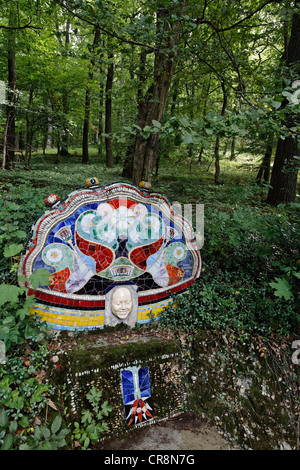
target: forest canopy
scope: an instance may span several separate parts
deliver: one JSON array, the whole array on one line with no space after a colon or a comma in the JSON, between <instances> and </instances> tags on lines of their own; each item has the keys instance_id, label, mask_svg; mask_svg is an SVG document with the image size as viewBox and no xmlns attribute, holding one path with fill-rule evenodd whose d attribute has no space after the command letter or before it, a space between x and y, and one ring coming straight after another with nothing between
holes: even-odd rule
<instances>
[{"instance_id":1,"label":"forest canopy","mask_svg":"<svg viewBox=\"0 0 300 470\"><path fill-rule=\"evenodd\" d=\"M250 0L234 2L227 0L159 0L141 1L63 0L0 0L0 39L3 52L0 57L1 103L1 142L2 170L8 170L14 166L17 156L21 154L25 165L30 168L32 152L38 149L56 148L57 164L62 156L68 156L71 147L80 147L82 164L89 164L91 146L96 146L99 160L104 159L106 166L111 169L117 161L123 165L122 176L130 178L135 185L142 180L150 181L159 170L159 161L169 158L173 152L181 152L182 158L201 163L206 152L212 155L215 167L215 183L220 184L220 147L230 148L230 158L234 159L237 145L263 157L258 179L269 183L272 151L276 151L267 201L273 204L295 201L299 158L300 38L299 1Z\"/></svg>"}]
</instances>

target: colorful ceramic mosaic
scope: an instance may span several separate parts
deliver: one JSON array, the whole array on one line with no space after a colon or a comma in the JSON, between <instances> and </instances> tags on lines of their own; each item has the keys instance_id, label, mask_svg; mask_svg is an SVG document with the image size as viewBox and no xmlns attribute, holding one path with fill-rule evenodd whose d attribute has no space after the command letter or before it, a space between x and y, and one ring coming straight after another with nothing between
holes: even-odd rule
<instances>
[{"instance_id":1,"label":"colorful ceramic mosaic","mask_svg":"<svg viewBox=\"0 0 300 470\"><path fill-rule=\"evenodd\" d=\"M134 366L121 371L122 389L127 424L128 426L143 422L153 418L152 409L147 400L151 397L151 393L148 369L148 367L138 367Z\"/></svg>"},{"instance_id":2,"label":"colorful ceramic mosaic","mask_svg":"<svg viewBox=\"0 0 300 470\"><path fill-rule=\"evenodd\" d=\"M190 224L179 215L173 212L170 204L164 196L139 189L129 184L117 183L100 188L96 177L87 181L87 188L75 191L69 195L65 201L60 202L57 195L52 194L44 201L49 208L32 228L32 233L22 257L20 271L27 278L39 268L47 269L50 275L50 286L40 286L35 290L28 285L28 295L35 294L36 302L33 311L55 329L65 329L70 330L102 328L105 323L105 304L109 292L116 287L134 286L137 298L137 307L133 313L135 322L148 322L150 312L152 319L158 319L161 311L172 299L173 293L185 292L199 275L201 261Z\"/></svg>"},{"instance_id":3,"label":"colorful ceramic mosaic","mask_svg":"<svg viewBox=\"0 0 300 470\"><path fill-rule=\"evenodd\" d=\"M161 343L157 352L157 342L152 343L143 343L142 349L136 349L129 343L124 346L118 346L121 362L112 361L114 356L112 350L115 346L97 349L97 353L90 351L90 368L86 369L82 353L73 351L60 357L60 370L54 369L51 378L55 383L67 385L69 405L72 416L77 418L85 410L90 409L90 405L87 399L87 395L93 386L102 392L102 402L106 401L113 408L111 413L104 419L108 426L107 432L102 436L110 436L115 433L130 432L132 428L146 426L177 415L182 412L183 405L186 400L186 391L184 378L187 373L180 353L174 344ZM138 359L141 354L145 360ZM90 349L88 345L85 354ZM123 362L124 357L128 358ZM166 352L162 353L163 348Z\"/></svg>"}]
</instances>

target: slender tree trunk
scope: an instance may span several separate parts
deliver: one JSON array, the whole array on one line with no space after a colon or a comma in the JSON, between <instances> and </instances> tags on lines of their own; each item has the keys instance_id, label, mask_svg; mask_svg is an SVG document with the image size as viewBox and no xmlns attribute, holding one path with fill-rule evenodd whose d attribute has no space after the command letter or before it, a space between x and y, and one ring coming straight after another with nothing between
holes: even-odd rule
<instances>
[{"instance_id":1,"label":"slender tree trunk","mask_svg":"<svg viewBox=\"0 0 300 470\"><path fill-rule=\"evenodd\" d=\"M53 146L53 135L52 137L53 127L50 119L48 116L47 121L48 119L47 128L46 145L46 149L51 149Z\"/></svg>"},{"instance_id":2,"label":"slender tree trunk","mask_svg":"<svg viewBox=\"0 0 300 470\"><path fill-rule=\"evenodd\" d=\"M175 60L176 56L174 49L179 37L179 30L177 21L171 28L170 21L173 12L169 9L160 4L157 11L157 42L159 45L155 53L154 64L154 72L153 83L144 97L140 100L138 108L138 126L143 129L146 125L152 127L152 121L155 120L161 123L163 118L165 108L172 79L175 69ZM155 167L157 154L159 143L159 133L152 133L147 139L137 132L134 145L133 172L133 184L138 185L141 180L146 180L151 181L152 172Z\"/></svg>"},{"instance_id":3,"label":"slender tree trunk","mask_svg":"<svg viewBox=\"0 0 300 470\"><path fill-rule=\"evenodd\" d=\"M219 152L220 142L220 138L218 137L216 138L214 154L215 158L215 184L217 185L219 184L220 170Z\"/></svg>"},{"instance_id":4,"label":"slender tree trunk","mask_svg":"<svg viewBox=\"0 0 300 470\"><path fill-rule=\"evenodd\" d=\"M220 161L219 152L220 144L220 140L219 136L217 136L215 145L215 149L214 153L215 157L215 183L217 186L220 182L219 180L220 174ZM223 95L223 102L222 106L221 115L224 116L227 104L227 95L224 82L222 79L221 84Z\"/></svg>"},{"instance_id":5,"label":"slender tree trunk","mask_svg":"<svg viewBox=\"0 0 300 470\"><path fill-rule=\"evenodd\" d=\"M204 120L206 115L208 100L210 91L211 83L211 74L210 72L207 87L205 91L205 96L203 110L202 115ZM198 159L198 163L201 164L202 164L202 158L204 150L204 146L202 145L199 152Z\"/></svg>"},{"instance_id":6,"label":"slender tree trunk","mask_svg":"<svg viewBox=\"0 0 300 470\"><path fill-rule=\"evenodd\" d=\"M101 79L100 85L99 102L99 108L98 129L98 136L99 134L98 141L98 146L99 144L98 151L98 155L101 159L103 152L103 137L102 135L104 130L103 125L103 113L104 93L104 86Z\"/></svg>"},{"instance_id":7,"label":"slender tree trunk","mask_svg":"<svg viewBox=\"0 0 300 470\"><path fill-rule=\"evenodd\" d=\"M113 160L112 137L112 92L114 69L114 65L112 60L113 58L113 53L110 53L108 58L110 62L108 66L105 94L105 137L106 159L106 168L113 168Z\"/></svg>"},{"instance_id":8,"label":"slender tree trunk","mask_svg":"<svg viewBox=\"0 0 300 470\"><path fill-rule=\"evenodd\" d=\"M230 157L230 161L236 160L235 159L235 152L236 138L237 137L233 136L231 142Z\"/></svg>"},{"instance_id":9,"label":"slender tree trunk","mask_svg":"<svg viewBox=\"0 0 300 470\"><path fill-rule=\"evenodd\" d=\"M82 148L82 163L84 164L88 164L89 162L89 152L88 148L89 142L89 129L90 107L90 88L88 87L86 88L85 99L85 107L84 120L83 127Z\"/></svg>"},{"instance_id":10,"label":"slender tree trunk","mask_svg":"<svg viewBox=\"0 0 300 470\"><path fill-rule=\"evenodd\" d=\"M61 150L61 141L60 136L58 136L57 147L57 152L56 157L55 164L59 164L60 160Z\"/></svg>"},{"instance_id":11,"label":"slender tree trunk","mask_svg":"<svg viewBox=\"0 0 300 470\"><path fill-rule=\"evenodd\" d=\"M273 205L277 205L281 203L285 203L294 202L296 195L297 173L298 173L296 156L300 157L300 154L296 138L289 136L283 140L279 138L278 142L273 166L269 192L266 202Z\"/></svg>"},{"instance_id":12,"label":"slender tree trunk","mask_svg":"<svg viewBox=\"0 0 300 470\"><path fill-rule=\"evenodd\" d=\"M273 147L273 134L268 140L267 145L263 159L256 178L256 183L260 185L263 179L264 183L268 183L269 181L270 175L270 171L271 159Z\"/></svg>"},{"instance_id":13,"label":"slender tree trunk","mask_svg":"<svg viewBox=\"0 0 300 470\"><path fill-rule=\"evenodd\" d=\"M228 146L228 140L226 140L224 149L223 153L224 157L226 157Z\"/></svg>"},{"instance_id":14,"label":"slender tree trunk","mask_svg":"<svg viewBox=\"0 0 300 470\"><path fill-rule=\"evenodd\" d=\"M15 113L16 91L16 65L15 61L16 47L16 31L12 29L7 31L8 43L7 55L8 73L8 104L6 108L6 126L5 139L3 151L3 168L9 169L15 161L15 143L16 137L15 132ZM9 26L13 27L16 23L16 13L14 3L11 4L9 18Z\"/></svg>"},{"instance_id":15,"label":"slender tree trunk","mask_svg":"<svg viewBox=\"0 0 300 470\"><path fill-rule=\"evenodd\" d=\"M8 128L9 122L7 119L4 132L3 143L3 147L2 164L2 170L6 169L7 167L7 163L6 159L7 155L7 142Z\"/></svg>"},{"instance_id":16,"label":"slender tree trunk","mask_svg":"<svg viewBox=\"0 0 300 470\"><path fill-rule=\"evenodd\" d=\"M202 159L204 148L204 146L202 145L199 152L198 159L198 163L201 164L202 164Z\"/></svg>"},{"instance_id":17,"label":"slender tree trunk","mask_svg":"<svg viewBox=\"0 0 300 470\"><path fill-rule=\"evenodd\" d=\"M31 88L29 93L29 97L28 108L26 112L26 138L25 159L25 163L29 165L31 157L32 149L32 136L33 138L32 131L32 126L30 112L33 100L33 89Z\"/></svg>"},{"instance_id":18,"label":"slender tree trunk","mask_svg":"<svg viewBox=\"0 0 300 470\"><path fill-rule=\"evenodd\" d=\"M63 92L63 106L64 122L62 135L61 140L61 150L60 154L63 156L67 156L69 153L68 146L69 148L69 135L68 120L69 104L69 100L68 91L66 87ZM70 20L67 18L66 25L65 41L63 54L64 60L67 60L70 40Z\"/></svg>"},{"instance_id":19,"label":"slender tree trunk","mask_svg":"<svg viewBox=\"0 0 300 470\"><path fill-rule=\"evenodd\" d=\"M284 139L279 138L276 151L272 172L269 191L266 202L273 205L277 205L281 203L285 203L294 202L296 197L296 190L298 170L297 158L294 157L300 157L300 152L298 146L298 136L290 135ZM296 71L300 76L300 13L294 13L292 20L292 26L290 38L287 50L287 56L286 65ZM288 115L285 123L289 129L296 124L292 115Z\"/></svg>"},{"instance_id":20,"label":"slender tree trunk","mask_svg":"<svg viewBox=\"0 0 300 470\"><path fill-rule=\"evenodd\" d=\"M89 152L88 148L89 142L89 129L90 117L91 95L90 84L93 79L95 63L95 59L92 55L90 62L89 74L88 75L89 81L86 87L85 102L85 108L83 128L82 147L82 164L89 164ZM93 46L92 50L92 54L94 53L94 49L97 45L99 41L100 37L100 29L96 28L94 36Z\"/></svg>"},{"instance_id":21,"label":"slender tree trunk","mask_svg":"<svg viewBox=\"0 0 300 470\"><path fill-rule=\"evenodd\" d=\"M146 64L147 54L143 49L140 54L140 63L138 73L137 103L137 121L138 119L138 112L139 104L143 98L143 86L145 82L147 77L145 72L146 68ZM128 178L132 179L133 175L133 165L134 153L135 137L131 136L126 152L122 174L122 176ZM132 73L132 80L134 77Z\"/></svg>"}]
</instances>

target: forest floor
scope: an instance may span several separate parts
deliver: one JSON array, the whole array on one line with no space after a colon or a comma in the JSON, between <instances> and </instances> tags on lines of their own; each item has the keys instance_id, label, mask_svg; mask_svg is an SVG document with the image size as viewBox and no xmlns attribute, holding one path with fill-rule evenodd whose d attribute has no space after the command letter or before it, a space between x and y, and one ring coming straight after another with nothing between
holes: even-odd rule
<instances>
[{"instance_id":1,"label":"forest floor","mask_svg":"<svg viewBox=\"0 0 300 470\"><path fill-rule=\"evenodd\" d=\"M180 450L228 450L232 447L213 425L209 424L207 420L197 416L191 412L184 412L167 420L158 422L152 425L145 426L124 438L115 438L106 440L97 445L97 450L153 450L157 451Z\"/></svg>"}]
</instances>

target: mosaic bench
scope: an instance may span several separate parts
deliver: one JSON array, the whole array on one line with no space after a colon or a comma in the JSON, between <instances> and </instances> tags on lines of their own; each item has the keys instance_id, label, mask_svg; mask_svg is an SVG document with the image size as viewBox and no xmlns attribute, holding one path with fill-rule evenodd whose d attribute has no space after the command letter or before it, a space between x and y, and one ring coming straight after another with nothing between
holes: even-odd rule
<instances>
[{"instance_id":1,"label":"mosaic bench","mask_svg":"<svg viewBox=\"0 0 300 470\"><path fill-rule=\"evenodd\" d=\"M36 300L32 312L48 323L51 328L61 330L90 330L124 323L131 326L136 324L159 320L162 310L173 301L174 294L184 293L200 274L201 259L190 223L174 211L165 196L124 183L116 183L100 187L97 178L87 179L86 188L74 191L62 202L53 193L44 200L48 208L32 227L32 231L21 258L19 273L25 275L26 279L40 267L50 272L50 286L41 285L35 290L27 283L27 295L34 295Z\"/></svg>"}]
</instances>

